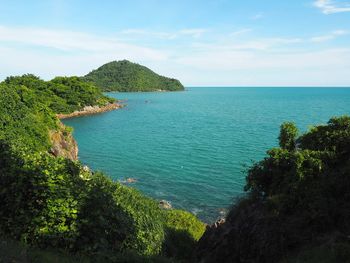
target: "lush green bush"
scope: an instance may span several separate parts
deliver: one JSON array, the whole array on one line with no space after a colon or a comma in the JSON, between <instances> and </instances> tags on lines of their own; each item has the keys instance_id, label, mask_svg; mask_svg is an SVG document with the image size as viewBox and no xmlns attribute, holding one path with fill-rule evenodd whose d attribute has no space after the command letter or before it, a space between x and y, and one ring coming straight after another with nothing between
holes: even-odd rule
<instances>
[{"instance_id":1,"label":"lush green bush","mask_svg":"<svg viewBox=\"0 0 350 263\"><path fill-rule=\"evenodd\" d=\"M156 202L142 195L134 189L126 187L118 183L112 181L102 174L97 173L87 182L88 188L86 192L86 197L83 201L81 209L78 216L80 237L77 243L81 249L89 251L113 250L120 251L134 250L143 255L155 255L160 253L164 239L163 220L161 212L156 203Z\"/></svg>"},{"instance_id":2,"label":"lush green bush","mask_svg":"<svg viewBox=\"0 0 350 263\"><path fill-rule=\"evenodd\" d=\"M45 247L48 246L58 246L66 248L70 248L77 235L77 227L76 222L79 205L79 197L84 188L84 184L80 177L83 172L79 164L73 162L67 159L59 158L55 158L46 153L28 153L28 148L15 148L10 146L4 142L0 141L1 153L0 151L1 175L0 188L2 189L0 193L0 226L1 232L30 244L34 244Z\"/></svg>"},{"instance_id":3,"label":"lush green bush","mask_svg":"<svg viewBox=\"0 0 350 263\"><path fill-rule=\"evenodd\" d=\"M207 226L197 218L197 217L190 213L182 210L164 210L166 237L163 247L163 253L168 256L173 257L180 259L187 259L191 257L194 248L197 242L202 236Z\"/></svg>"},{"instance_id":4,"label":"lush green bush","mask_svg":"<svg viewBox=\"0 0 350 263\"><path fill-rule=\"evenodd\" d=\"M186 231L191 238L196 241L198 241L203 234L206 228L206 225L202 222L194 215L193 214L186 211L174 209L170 209L172 210L166 210L164 211L165 221L165 225L167 228L172 229L179 231Z\"/></svg>"},{"instance_id":5,"label":"lush green bush","mask_svg":"<svg viewBox=\"0 0 350 263\"><path fill-rule=\"evenodd\" d=\"M281 124L280 131L279 142L280 146L282 149L286 149L291 151L295 149L296 147L296 138L298 134L298 130L294 123L288 122Z\"/></svg>"},{"instance_id":6,"label":"lush green bush","mask_svg":"<svg viewBox=\"0 0 350 263\"><path fill-rule=\"evenodd\" d=\"M114 195L117 204L121 206L124 212L130 216L133 219L132 226L134 230L127 238L123 246L127 249L133 249L141 252L145 255L151 255L158 254L161 250L164 239L163 219L162 214L160 209L155 201L146 197L136 190L117 183L117 190Z\"/></svg>"},{"instance_id":7,"label":"lush green bush","mask_svg":"<svg viewBox=\"0 0 350 263\"><path fill-rule=\"evenodd\" d=\"M31 74L25 74L27 75L6 78L3 84L11 85L17 89L22 86L30 90L33 94L32 98L35 98L35 103L39 103L47 105L50 108L56 113L70 113L74 111L79 110L86 106L92 106L97 105L102 106L115 101L114 99L104 96L101 91L92 84L82 81L77 77L57 77L50 81L45 81Z\"/></svg>"},{"instance_id":8,"label":"lush green bush","mask_svg":"<svg viewBox=\"0 0 350 263\"><path fill-rule=\"evenodd\" d=\"M46 153L27 154L25 149L12 149L2 142L1 149L0 162L1 166L0 197L0 230L4 233L29 244L45 247L61 247L65 249L95 253L113 250L119 252L131 249L142 255L154 255L160 252L164 238L162 213L154 201L143 196L135 190L121 185L112 181L102 174L92 174L83 170L80 164L63 158L55 158Z\"/></svg>"},{"instance_id":9,"label":"lush green bush","mask_svg":"<svg viewBox=\"0 0 350 263\"><path fill-rule=\"evenodd\" d=\"M91 72L82 78L86 81L91 82L104 91L146 91L169 90L169 91L184 90L183 85L177 80L158 75L146 67L125 60L121 61L116 61L108 63Z\"/></svg>"},{"instance_id":10,"label":"lush green bush","mask_svg":"<svg viewBox=\"0 0 350 263\"><path fill-rule=\"evenodd\" d=\"M227 218L227 222L223 227L227 233L221 245L216 245L218 249L215 254L221 262L275 262L287 257L293 252L303 250L306 245L317 247L334 242L334 235L347 249L350 244L348 237L350 233L350 117L344 116L337 118L332 118L327 124L314 127L306 133L296 138L297 130L293 124L287 123L281 126L280 143L281 148L275 148L268 151L266 157L261 161L253 165L248 172L246 189L249 195L234 206ZM340 248L341 255L336 257L342 257L344 262L350 261L349 253L342 253Z\"/></svg>"},{"instance_id":11,"label":"lush green bush","mask_svg":"<svg viewBox=\"0 0 350 263\"><path fill-rule=\"evenodd\" d=\"M56 112L61 112L68 113L73 111L78 110L86 106L92 106L94 105L103 106L114 101L114 99L106 97L102 94L100 90L90 83L83 82L77 77L56 77L48 83L48 87L57 97L62 98L69 108L63 109L59 108L63 106L55 100L53 104L51 104L51 108Z\"/></svg>"},{"instance_id":12,"label":"lush green bush","mask_svg":"<svg viewBox=\"0 0 350 263\"><path fill-rule=\"evenodd\" d=\"M30 148L37 150L48 150L50 143L48 134L50 129L57 129L57 120L52 112L43 104L37 102L35 94L33 91L24 86L20 86L0 84L0 138L9 141L14 144L19 144L28 146Z\"/></svg>"}]
</instances>

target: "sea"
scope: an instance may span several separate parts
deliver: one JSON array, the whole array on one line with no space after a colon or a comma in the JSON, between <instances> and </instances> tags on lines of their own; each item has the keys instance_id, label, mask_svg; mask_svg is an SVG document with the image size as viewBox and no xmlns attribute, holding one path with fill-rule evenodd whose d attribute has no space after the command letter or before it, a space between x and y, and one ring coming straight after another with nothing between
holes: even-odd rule
<instances>
[{"instance_id":1,"label":"sea","mask_svg":"<svg viewBox=\"0 0 350 263\"><path fill-rule=\"evenodd\" d=\"M252 165L265 157L268 149L278 146L279 126L286 121L295 122L302 134L315 125L326 124L331 117L350 114L350 88L308 88L248 87L242 88L232 87L191 87L182 92L118 93L106 93L108 96L122 100L125 105L124 108L106 113L64 120L64 123L74 128L74 135L79 145L79 160L96 171L102 171L115 180L130 186L157 200L168 200L174 208L184 209L193 213L205 222L210 223L225 215L231 206L240 198L245 195L244 188L247 171Z\"/></svg>"}]
</instances>

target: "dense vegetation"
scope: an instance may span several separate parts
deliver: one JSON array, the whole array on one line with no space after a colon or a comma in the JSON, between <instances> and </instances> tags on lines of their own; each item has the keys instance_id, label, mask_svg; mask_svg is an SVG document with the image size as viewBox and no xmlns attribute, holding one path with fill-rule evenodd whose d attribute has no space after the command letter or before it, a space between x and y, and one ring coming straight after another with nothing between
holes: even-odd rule
<instances>
[{"instance_id":1,"label":"dense vegetation","mask_svg":"<svg viewBox=\"0 0 350 263\"><path fill-rule=\"evenodd\" d=\"M181 259L188 259L189 252L205 230L205 225L186 211L168 211L160 209L157 202L132 189L113 181L101 173L91 171L79 162L61 157L55 157L48 152L52 143L49 138L50 131L63 129L62 133L70 135L70 130L62 125L55 115L59 113L68 113L88 105L101 105L114 101L102 95L100 90L76 77L64 78L59 77L47 82L32 75L25 75L21 77L9 77L0 86L0 236L14 246L24 246L26 251L37 251L44 258L65 254L69 258L83 259L87 262L125 262L129 257L134 261L164 261L163 256ZM188 222L180 219L190 218ZM0 243L0 252L4 244ZM56 250L51 254L50 249ZM28 257L34 256L29 252Z\"/></svg>"},{"instance_id":2,"label":"dense vegetation","mask_svg":"<svg viewBox=\"0 0 350 263\"><path fill-rule=\"evenodd\" d=\"M122 61L116 61L108 63L89 73L82 79L93 83L104 91L119 91L123 92L146 91L160 91L158 90L173 91L184 90L183 85L177 80L158 75L154 72L146 67L124 60Z\"/></svg>"},{"instance_id":3,"label":"dense vegetation","mask_svg":"<svg viewBox=\"0 0 350 263\"><path fill-rule=\"evenodd\" d=\"M33 93L31 99L38 103L46 104L54 113L70 113L77 110L80 110L86 106L98 105L102 106L108 103L114 102L114 99L104 96L100 90L93 85L80 80L78 77L57 77L49 81L44 81L34 75L28 74L26 75L6 78L4 83L8 85L22 86L27 88Z\"/></svg>"},{"instance_id":4,"label":"dense vegetation","mask_svg":"<svg viewBox=\"0 0 350 263\"><path fill-rule=\"evenodd\" d=\"M281 126L280 139L280 147L269 150L266 158L252 166L248 172L246 189L248 196L234 205L224 224L204 237L198 249L198 256L205 262L350 262L350 142L350 117L331 118L328 124L314 127L304 134L298 137L298 130L293 123L286 123ZM211 254L205 254L209 250Z\"/></svg>"}]
</instances>

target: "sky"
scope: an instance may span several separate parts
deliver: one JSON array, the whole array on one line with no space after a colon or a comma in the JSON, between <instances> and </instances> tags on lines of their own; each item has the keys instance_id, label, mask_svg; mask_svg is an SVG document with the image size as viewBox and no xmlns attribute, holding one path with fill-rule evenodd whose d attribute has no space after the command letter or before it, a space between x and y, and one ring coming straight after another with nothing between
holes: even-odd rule
<instances>
[{"instance_id":1,"label":"sky","mask_svg":"<svg viewBox=\"0 0 350 263\"><path fill-rule=\"evenodd\" d=\"M159 74L177 78L186 86L350 86L350 0L293 0L289 1L273 0L101 0L0 0L0 80L10 75L19 75L31 72L47 80L57 76L83 75L110 61L126 59L147 66Z\"/></svg>"}]
</instances>

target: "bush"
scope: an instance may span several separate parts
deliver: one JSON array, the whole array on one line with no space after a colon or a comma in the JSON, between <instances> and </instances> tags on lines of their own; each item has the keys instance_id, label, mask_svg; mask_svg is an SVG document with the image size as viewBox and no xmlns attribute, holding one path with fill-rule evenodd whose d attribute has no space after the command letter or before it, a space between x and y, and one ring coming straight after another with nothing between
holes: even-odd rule
<instances>
[{"instance_id":1,"label":"bush","mask_svg":"<svg viewBox=\"0 0 350 263\"><path fill-rule=\"evenodd\" d=\"M92 84L84 82L77 77L57 77L50 81L45 81L31 74L25 74L27 75L6 78L3 85L10 86L21 95L23 89L31 91L31 102L43 104L50 108L54 113L70 113L77 110L80 110L86 106L93 106L95 105L102 106L115 101L115 99L104 96L101 91Z\"/></svg>"},{"instance_id":2,"label":"bush","mask_svg":"<svg viewBox=\"0 0 350 263\"><path fill-rule=\"evenodd\" d=\"M196 257L202 262L280 262L333 262L350 262L349 248L350 216L350 117L344 116L337 118L332 118L327 125L316 126L298 138L294 137L298 132L294 124L286 123L281 126L280 141L280 148L274 148L268 151L264 159L252 165L247 174L245 190L249 193L234 205L226 219L226 223L208 231L201 240L197 249ZM294 260L288 261L289 256Z\"/></svg>"},{"instance_id":3,"label":"bush","mask_svg":"<svg viewBox=\"0 0 350 263\"><path fill-rule=\"evenodd\" d=\"M166 237L163 248L163 253L169 257L174 257L180 259L189 259L197 242L201 237L206 229L206 225L199 220L192 214L188 212L180 210L164 210Z\"/></svg>"},{"instance_id":4,"label":"bush","mask_svg":"<svg viewBox=\"0 0 350 263\"><path fill-rule=\"evenodd\" d=\"M123 246L124 249L132 249L138 251L144 255L153 255L158 254L161 250L164 239L163 217L160 209L155 201L146 197L136 190L122 185L116 182L117 189L114 193L114 197L117 203L122 209L124 213L128 214L131 219L132 217L132 227L134 231L128 235Z\"/></svg>"},{"instance_id":5,"label":"bush","mask_svg":"<svg viewBox=\"0 0 350 263\"><path fill-rule=\"evenodd\" d=\"M118 183L112 181L102 174L96 173L88 183L88 189L85 194L85 198L82 202L82 206L78 216L79 232L79 239L76 244L81 249L90 252L100 252L106 250L114 250L119 252L132 249L143 255L154 255L159 253L164 236L161 218L159 209L155 204L155 202L141 195L135 190L126 188Z\"/></svg>"}]
</instances>

